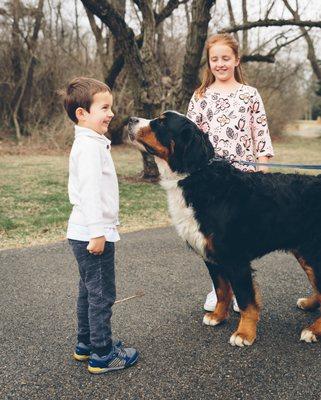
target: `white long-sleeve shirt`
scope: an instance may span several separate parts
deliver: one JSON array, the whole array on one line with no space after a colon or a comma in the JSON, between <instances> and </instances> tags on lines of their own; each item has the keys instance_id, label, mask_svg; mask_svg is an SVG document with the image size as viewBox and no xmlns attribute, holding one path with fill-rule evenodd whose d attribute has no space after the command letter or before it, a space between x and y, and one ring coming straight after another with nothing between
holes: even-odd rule
<instances>
[{"instance_id":1,"label":"white long-sleeve shirt","mask_svg":"<svg viewBox=\"0 0 321 400\"><path fill-rule=\"evenodd\" d=\"M103 236L109 241L116 241L120 239L116 227L119 223L118 219L119 207L119 193L117 176L112 158L110 153L111 145L110 140L94 131L87 128L80 127L75 125L75 139L71 151L69 161L69 174L68 191L70 202L73 207L68 223L67 238L82 241L88 241L92 238Z\"/></svg>"}]
</instances>

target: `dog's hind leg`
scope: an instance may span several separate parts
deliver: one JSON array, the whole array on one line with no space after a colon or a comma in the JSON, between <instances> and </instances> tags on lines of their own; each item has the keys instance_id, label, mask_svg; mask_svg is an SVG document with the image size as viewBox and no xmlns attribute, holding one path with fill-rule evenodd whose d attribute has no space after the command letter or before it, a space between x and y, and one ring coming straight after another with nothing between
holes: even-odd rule
<instances>
[{"instance_id":1,"label":"dog's hind leg","mask_svg":"<svg viewBox=\"0 0 321 400\"><path fill-rule=\"evenodd\" d=\"M205 314L203 320L203 324L214 326L219 324L226 320L228 316L229 312L229 307L231 302L232 296L232 292L230 284L220 267L217 266L208 262L205 262L209 272L214 285L217 297L217 303L214 311Z\"/></svg>"},{"instance_id":2,"label":"dog's hind leg","mask_svg":"<svg viewBox=\"0 0 321 400\"><path fill-rule=\"evenodd\" d=\"M311 284L313 289L313 293L310 297L304 298L299 298L297 302L298 308L308 311L312 311L316 309L320 306L321 302L320 293L317 288L316 283L316 276L313 269L307 262L304 257L301 256L297 251L293 251L294 255L305 272Z\"/></svg>"},{"instance_id":3,"label":"dog's hind leg","mask_svg":"<svg viewBox=\"0 0 321 400\"><path fill-rule=\"evenodd\" d=\"M306 273L310 281L314 291L313 295L307 298L301 299L298 300L298 307L307 310L314 310L320 306L321 302L321 257L314 256L310 257L302 256L295 251L294 254L298 260L300 264ZM321 335L321 316L316 321L301 332L300 340L310 343L313 342L317 342Z\"/></svg>"},{"instance_id":4,"label":"dog's hind leg","mask_svg":"<svg viewBox=\"0 0 321 400\"><path fill-rule=\"evenodd\" d=\"M256 337L257 324L259 320L260 304L260 295L258 290L253 283L250 264L244 264L231 268L227 268L228 274L234 294L235 294L240 310L241 318L237 329L230 338L230 345L243 347L245 345L252 345Z\"/></svg>"}]
</instances>

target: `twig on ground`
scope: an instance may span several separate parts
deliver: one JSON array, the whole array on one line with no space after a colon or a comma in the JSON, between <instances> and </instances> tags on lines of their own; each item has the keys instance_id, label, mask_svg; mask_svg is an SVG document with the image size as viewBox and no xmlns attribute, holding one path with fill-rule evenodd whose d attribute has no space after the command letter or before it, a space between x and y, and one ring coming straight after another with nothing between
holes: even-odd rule
<instances>
[{"instance_id":1,"label":"twig on ground","mask_svg":"<svg viewBox=\"0 0 321 400\"><path fill-rule=\"evenodd\" d=\"M136 295L130 296L128 297L123 299L117 300L116 299L115 304L120 303L136 298L141 297L145 295L143 291L140 291L135 294Z\"/></svg>"}]
</instances>

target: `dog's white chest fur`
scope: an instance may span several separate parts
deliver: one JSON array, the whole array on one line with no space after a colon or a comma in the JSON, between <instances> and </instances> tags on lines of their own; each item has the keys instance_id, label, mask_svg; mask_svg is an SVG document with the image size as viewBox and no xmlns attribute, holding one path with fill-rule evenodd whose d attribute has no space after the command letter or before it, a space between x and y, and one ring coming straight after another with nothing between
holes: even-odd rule
<instances>
[{"instance_id":1,"label":"dog's white chest fur","mask_svg":"<svg viewBox=\"0 0 321 400\"><path fill-rule=\"evenodd\" d=\"M186 206L182 191L177 185L176 188L167 191L169 211L173 222L179 235L183 240L187 241L190 246L201 256L205 259L205 247L206 241L204 236L199 229L199 225L194 217L194 213L192 208Z\"/></svg>"},{"instance_id":2,"label":"dog's white chest fur","mask_svg":"<svg viewBox=\"0 0 321 400\"><path fill-rule=\"evenodd\" d=\"M199 229L199 225L194 216L194 212L192 208L187 206L181 188L177 186L178 180L182 178L168 170L168 166L157 162L162 177L161 184L167 193L169 211L174 225L180 237L190 245L194 250L197 253L204 258L206 258L205 250L206 240L204 236Z\"/></svg>"}]
</instances>

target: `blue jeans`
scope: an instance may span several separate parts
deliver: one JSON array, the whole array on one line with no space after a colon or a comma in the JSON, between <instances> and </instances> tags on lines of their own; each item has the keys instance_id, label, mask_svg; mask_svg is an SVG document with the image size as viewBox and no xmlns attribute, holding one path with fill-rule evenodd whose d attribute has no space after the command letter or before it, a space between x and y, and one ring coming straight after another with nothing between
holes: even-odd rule
<instances>
[{"instance_id":1,"label":"blue jeans","mask_svg":"<svg viewBox=\"0 0 321 400\"><path fill-rule=\"evenodd\" d=\"M93 255L88 252L87 248L88 242L73 240L69 239L69 243L72 249L78 264L80 277L79 282L79 292L77 304L78 330L78 342L89 344L93 347L93 351L99 355L108 354L112 347L111 320L112 309L116 296L114 259L115 247L113 242L106 242L104 251L102 255Z\"/></svg>"}]
</instances>

